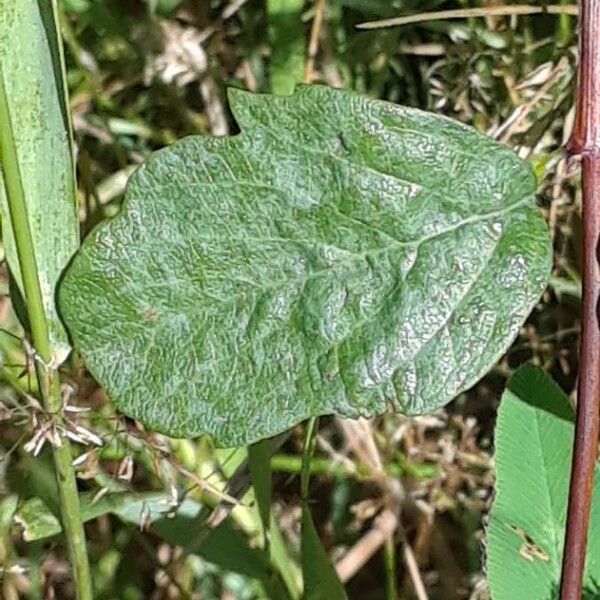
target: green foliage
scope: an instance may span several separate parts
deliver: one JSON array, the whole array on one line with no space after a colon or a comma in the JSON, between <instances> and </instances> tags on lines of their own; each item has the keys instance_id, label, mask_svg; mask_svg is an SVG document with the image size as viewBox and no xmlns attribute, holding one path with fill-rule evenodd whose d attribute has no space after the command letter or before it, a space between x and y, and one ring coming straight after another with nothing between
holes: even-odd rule
<instances>
[{"instance_id":1,"label":"green foliage","mask_svg":"<svg viewBox=\"0 0 600 600\"><path fill-rule=\"evenodd\" d=\"M152 14L158 14L162 16L166 16L170 15L175 12L177 8L182 4L182 0L147 0L149 9Z\"/></svg>"},{"instance_id":2,"label":"green foliage","mask_svg":"<svg viewBox=\"0 0 600 600\"><path fill-rule=\"evenodd\" d=\"M102 515L113 514L120 516L126 521L138 525L143 522L150 523L164 517L170 505L171 498L165 493L136 493L118 492L96 499L94 494L86 493L81 495L81 503L82 519L86 522L94 519ZM59 534L62 529L59 520L40 497L32 496L23 503L15 514L15 520L22 528L24 540L29 542L41 540ZM190 511L196 513L200 508L197 502L187 500L173 512L173 517L187 515ZM178 522L173 521L173 529Z\"/></svg>"},{"instance_id":3,"label":"green foliage","mask_svg":"<svg viewBox=\"0 0 600 600\"><path fill-rule=\"evenodd\" d=\"M303 461L300 480L302 503L301 534L301 558L304 588L304 600L344 600L346 596L344 589L321 541L314 524L310 510L309 501L310 462L314 453L315 439L317 428L317 419L313 418L309 422L306 429L303 453Z\"/></svg>"},{"instance_id":4,"label":"green foliage","mask_svg":"<svg viewBox=\"0 0 600 600\"><path fill-rule=\"evenodd\" d=\"M431 535L417 545L419 566L437 575L423 578L429 598L467 597L482 581L479 531L492 479L488 442L492 437L493 402L504 385L505 366L512 368L533 355L571 391L576 378L580 286L575 181L563 163L564 118L573 105L575 20L564 15L439 21L423 14L419 23L382 30L358 30L360 22L445 8L469 8L479 3L405 0L337 0L326 2L311 79L399 104L422 107L459 119L519 150L534 167L544 206L552 198L551 218L557 262L548 293L496 370L460 397L446 417L412 420L390 413L369 423L384 469L377 476L346 438L343 421L326 419L320 432L321 454L309 460L298 452L301 427L282 435L285 446L272 460L276 474L271 484L267 463L273 440L251 447L247 464L245 446L233 451L213 448L210 440L167 440L115 416L76 355L61 370L61 380L77 391L64 402L93 410L65 413L65 424L46 430L60 410L39 411L40 392L16 317L4 301L1 326L17 336L1 335L0 460L0 542L2 597L13 598L26 586L28 598L71 597L75 585L65 580L65 533L60 531L60 499L48 450L50 440L84 427L105 440L104 448L80 448L76 468L94 578L94 599L142 600L151 596L253 599L301 598L303 574L308 598L320 592L343 598L332 564L317 535L324 531L333 557L354 545L368 529L371 518L361 507L380 507L388 491L379 478L398 478L414 496L427 502ZM151 152L185 136L224 128L213 117L220 113L232 131L236 129L223 105L227 85L287 95L303 77L306 44L317 4L314 0L209 0L35 0L39 8L62 5L61 26L67 46L67 76L77 139L79 215L84 232L120 210L125 182ZM275 171L295 172L290 186L325 190L335 175L319 153L298 148L311 130L326 128L332 109L327 103L302 125L285 133L280 149L273 139L248 155L262 184ZM27 110L42 88L24 83L32 73L37 79L49 61L34 58L40 45L56 37L53 19L42 18L45 28L4 28L5 19L35 5L29 0L0 1L3 53L0 69L9 67L25 91L11 111ZM391 544L347 583L347 595L395 598L395 579L402 599L415 596L401 551L395 557ZM410 322L403 294L418 295L401 281L393 288L389 294L380 286L373 291L385 308L382 324L391 333L393 306ZM179 347L173 379L196 375L186 354L202 334L159 342L164 353ZM427 182L429 163L422 168L429 195L453 207L456 187L465 192L453 166L442 184ZM223 207L220 188L204 200L196 187L184 199L181 219L194 218L208 206ZM65 206L77 231L73 203L50 197L41 215L51 227ZM24 461L21 442L46 431L50 434L40 456ZM233 393L219 417L229 416L249 393L252 407L261 403L252 387ZM158 380L141 357L139 344L132 362L132 389L145 377ZM233 510L197 485L200 478L241 500ZM274 147L299 160L298 169L269 158L264 168L259 149ZM454 376L453 362L437 360L423 387ZM166 205L180 201L176 174L164 198L147 197L163 217ZM17 274L10 286L15 313L30 332ZM56 160L44 141L30 156L45 173ZM382 278L396 270L395 254L384 252L372 260ZM311 497L299 501L295 479L301 471L307 487L309 471L315 479ZM151 401L161 402L165 378L144 388ZM335 202L357 205L366 194L353 191ZM335 149L352 149L350 132L344 130ZM501 196L511 188L512 174L505 170L501 187ZM58 258L49 236L43 262ZM389 223L394 236L406 213L399 212ZM445 297L424 297L426 314ZM197 379L190 388L190 402L200 393L204 383ZM412 541L413 511L402 511ZM592 581L588 581L585 599L600 597ZM69 348L59 328L59 359ZM394 157L379 151L381 165L402 155L396 149ZM265 111L265 121L281 118L276 108ZM3 295L8 292L10 273L0 277ZM243 136L254 136L257 129L242 122ZM432 286L421 263L422 290ZM199 178L187 174L178 181L184 187ZM183 153L176 149L160 153L168 160ZM200 159L185 151L186 164L196 165ZM446 247L430 259L446 262ZM328 152L332 137L325 130L322 143ZM322 361L309 373L318 383ZM47 196L54 179L49 178L40 189ZM481 249L465 234L472 255ZM204 216L192 230L203 232L207 220ZM16 264L14 249L7 248L11 268ZM301 350L308 354L316 348L311 339ZM266 200L245 189L250 202ZM510 530L505 546L523 532ZM440 340L433 338L420 365ZM509 303L498 303L499 312L510 313ZM28 190L33 167L25 163ZM55 108L44 115L50 123L58 113ZM305 168L313 179L303 180L298 170ZM270 530L265 549L263 534L269 520ZM556 597L556 574L548 597ZM460 198L461 216L471 213ZM495 340L485 352L501 351ZM365 327L376 333L375 316ZM210 301L201 289L198 305ZM157 257L169 244L160 239ZM248 490L248 466L255 491ZM243 423L244 436L256 426ZM228 514L214 532L211 525ZM339 110L352 112L345 100ZM23 135L19 120L13 133Z\"/></svg>"},{"instance_id":5,"label":"green foliage","mask_svg":"<svg viewBox=\"0 0 600 600\"><path fill-rule=\"evenodd\" d=\"M90 234L65 276L60 292L62 314L88 367L122 411L155 429L182 438L210 432L222 445L242 445L279 432L310 416L335 413L353 417L383 413L388 406L412 415L432 411L477 381L506 349L546 285L551 257L547 228L533 201L534 181L529 168L510 151L470 129L440 117L360 97L348 92L318 86L301 88L289 98L231 92L231 104L243 134L229 139L191 137L157 154L132 176L123 212Z\"/></svg>"},{"instance_id":6,"label":"green foliage","mask_svg":"<svg viewBox=\"0 0 600 600\"><path fill-rule=\"evenodd\" d=\"M308 504L303 503L302 512L302 568L304 579L304 600L344 600L347 596L334 568L321 542L314 525Z\"/></svg>"},{"instance_id":7,"label":"green foliage","mask_svg":"<svg viewBox=\"0 0 600 600\"><path fill-rule=\"evenodd\" d=\"M248 447L248 464L256 501L261 521L266 535L270 527L270 515L272 495L272 476L270 467L271 451L271 447L270 440L266 439L253 444Z\"/></svg>"},{"instance_id":8,"label":"green foliage","mask_svg":"<svg viewBox=\"0 0 600 600\"><path fill-rule=\"evenodd\" d=\"M289 558L281 539L276 520L271 518L272 488L272 476L270 465L273 441L272 439L265 439L248 446L248 464L250 476L263 533L263 544L266 555L273 557L273 563L278 565L282 573L273 570L267 587L273 597L282 598L289 598L283 587L284 580L292 592L296 591L293 579L286 568L289 563Z\"/></svg>"},{"instance_id":9,"label":"green foliage","mask_svg":"<svg viewBox=\"0 0 600 600\"><path fill-rule=\"evenodd\" d=\"M561 566L573 438L573 413L567 397L542 371L530 365L525 365L516 372L509 382L500 407L496 432L496 495L487 534L487 569L493 600L508 600L524 598L530 600L551 600L556 597ZM597 468L584 583L587 598L598 598L598 585L600 578L600 468Z\"/></svg>"},{"instance_id":10,"label":"green foliage","mask_svg":"<svg viewBox=\"0 0 600 600\"><path fill-rule=\"evenodd\" d=\"M135 493L111 493L95 501L94 494L84 493L81 498L83 521L90 521L102 515L113 514L137 527L142 523L151 531L170 544L185 548L191 545L190 531L196 531L201 537L200 542L194 544L193 553L226 570L235 572L260 581L267 590L273 586L273 572L267 557L261 552L250 547L244 534L234 528L228 519L212 530L207 529L201 518L202 505L188 498L175 507L171 506L172 498L163 492ZM39 541L56 535L62 531L59 520L40 498L34 496L23 502L14 515L14 519L23 532L23 539L28 542ZM273 598L288 598L280 592Z\"/></svg>"},{"instance_id":11,"label":"green foliage","mask_svg":"<svg viewBox=\"0 0 600 600\"><path fill-rule=\"evenodd\" d=\"M0 0L0 74L6 92L10 121L1 124L11 130L33 241L42 298L48 321L53 355L56 361L62 362L70 350L68 339L55 309L55 287L63 269L79 245L79 227L74 200L75 181L64 85L62 78L61 59L51 2ZM25 294L4 186L0 175L0 205L2 212L2 239L8 264L21 296Z\"/></svg>"},{"instance_id":12,"label":"green foliage","mask_svg":"<svg viewBox=\"0 0 600 600\"><path fill-rule=\"evenodd\" d=\"M292 93L296 85L303 80L305 56L305 38L306 32L301 20L301 16L305 0L267 0L267 10L269 18L269 35L272 46L271 69L271 91L275 94L286 95Z\"/></svg>"}]
</instances>

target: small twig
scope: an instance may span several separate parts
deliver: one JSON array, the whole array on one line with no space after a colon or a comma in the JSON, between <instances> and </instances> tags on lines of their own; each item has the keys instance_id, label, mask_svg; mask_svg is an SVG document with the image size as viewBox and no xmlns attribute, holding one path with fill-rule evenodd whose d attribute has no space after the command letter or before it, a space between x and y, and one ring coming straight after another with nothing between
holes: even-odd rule
<instances>
[{"instance_id":1,"label":"small twig","mask_svg":"<svg viewBox=\"0 0 600 600\"><path fill-rule=\"evenodd\" d=\"M564 74L567 70L568 66L566 62L560 61L550 74L547 80L539 89L530 100L517 108L513 114L512 122L511 118L502 126L497 131L494 137L500 137L499 141L504 144L507 144L511 137L518 129L538 103L545 97L548 92Z\"/></svg>"},{"instance_id":2,"label":"small twig","mask_svg":"<svg viewBox=\"0 0 600 600\"><path fill-rule=\"evenodd\" d=\"M230 133L225 110L221 100L218 87L211 75L208 56L203 46L202 33L194 27L181 25L168 21L161 21L161 28L164 38L164 49L162 53L148 71L148 75L158 75L166 82L175 82L182 86L194 81L199 81L199 89L204 104L206 117L212 134L218 136L225 136Z\"/></svg>"},{"instance_id":3,"label":"small twig","mask_svg":"<svg viewBox=\"0 0 600 600\"><path fill-rule=\"evenodd\" d=\"M316 0L315 5L315 12L311 29L305 69L304 79L305 83L311 83L314 76L314 67L316 58L318 51L319 40L323 19L325 7L325 0Z\"/></svg>"},{"instance_id":4,"label":"small twig","mask_svg":"<svg viewBox=\"0 0 600 600\"><path fill-rule=\"evenodd\" d=\"M553 5L545 6L523 5L508 5L504 6L491 6L478 8L447 10L421 13L358 24L357 29L374 29L440 20L461 19L477 17L504 16L522 16L538 14L570 15L575 17L578 13L577 5Z\"/></svg>"},{"instance_id":5,"label":"small twig","mask_svg":"<svg viewBox=\"0 0 600 600\"><path fill-rule=\"evenodd\" d=\"M581 596L588 532L600 423L600 330L598 309L600 297L600 266L597 253L600 230L600 0L581 0L579 85L576 122L569 145L570 153L582 156L582 208L584 257L583 262L583 300L582 331L576 424L562 571L560 600L579 600Z\"/></svg>"},{"instance_id":6,"label":"small twig","mask_svg":"<svg viewBox=\"0 0 600 600\"><path fill-rule=\"evenodd\" d=\"M397 569L396 556L396 544L393 536L389 536L385 541L384 548L385 571L386 577L386 600L399 600L397 576L396 567Z\"/></svg>"},{"instance_id":7,"label":"small twig","mask_svg":"<svg viewBox=\"0 0 600 600\"><path fill-rule=\"evenodd\" d=\"M335 450L329 441L319 434L316 435L316 445L333 460L334 464L340 464L349 474L356 474L358 470L356 464L344 454Z\"/></svg>"},{"instance_id":8,"label":"small twig","mask_svg":"<svg viewBox=\"0 0 600 600\"><path fill-rule=\"evenodd\" d=\"M405 540L403 547L404 559L408 569L418 600L428 600L426 589L421 577L417 562L412 549L409 544Z\"/></svg>"},{"instance_id":9,"label":"small twig","mask_svg":"<svg viewBox=\"0 0 600 600\"><path fill-rule=\"evenodd\" d=\"M245 5L248 0L234 0L226 6L221 13L221 14L217 21L212 23L201 32L200 43L203 43L211 37L216 32L221 28L225 21L226 21L232 17Z\"/></svg>"},{"instance_id":10,"label":"small twig","mask_svg":"<svg viewBox=\"0 0 600 600\"><path fill-rule=\"evenodd\" d=\"M400 479L391 479L385 471L373 435L369 422L364 419L355 420L338 418L337 422L343 434L349 449L354 453L361 463L369 469L371 478L397 505L407 498Z\"/></svg>"},{"instance_id":11,"label":"small twig","mask_svg":"<svg viewBox=\"0 0 600 600\"><path fill-rule=\"evenodd\" d=\"M397 515L401 504L407 505L410 501L399 480L388 477L384 470L380 454L375 442L370 424L366 419L355 420L337 419L348 444L361 461L370 468L373 479L383 490L393 507L384 510L376 520L374 527L335 565L340 579L344 582L351 578L370 557L397 531L402 539L404 561L415 590L418 600L428 600L426 590L419 571L418 564Z\"/></svg>"},{"instance_id":12,"label":"small twig","mask_svg":"<svg viewBox=\"0 0 600 600\"><path fill-rule=\"evenodd\" d=\"M334 565L341 581L344 583L351 579L370 559L394 533L398 525L398 517L389 509L385 509L375 520L374 526Z\"/></svg>"},{"instance_id":13,"label":"small twig","mask_svg":"<svg viewBox=\"0 0 600 600\"><path fill-rule=\"evenodd\" d=\"M221 20L225 21L233 16L248 0L234 0L225 7L221 15Z\"/></svg>"},{"instance_id":14,"label":"small twig","mask_svg":"<svg viewBox=\"0 0 600 600\"><path fill-rule=\"evenodd\" d=\"M221 491L207 481L181 465L176 461L168 457L167 459L170 465L183 476L190 480L200 489L211 494L217 498L222 502L228 503L232 506L236 506L240 504L240 501L231 495Z\"/></svg>"}]
</instances>

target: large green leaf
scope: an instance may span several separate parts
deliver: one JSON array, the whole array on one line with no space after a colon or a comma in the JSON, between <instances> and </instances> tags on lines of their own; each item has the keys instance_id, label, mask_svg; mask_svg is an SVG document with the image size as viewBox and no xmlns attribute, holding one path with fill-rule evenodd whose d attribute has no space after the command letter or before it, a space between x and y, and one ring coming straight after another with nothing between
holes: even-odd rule
<instances>
[{"instance_id":1,"label":"large green leaf","mask_svg":"<svg viewBox=\"0 0 600 600\"><path fill-rule=\"evenodd\" d=\"M242 445L279 432L312 415L339 413L349 417L382 413L388 407L411 414L430 412L476 382L506 349L546 285L551 258L547 226L533 203L534 181L531 170L510 151L471 129L444 118L320 86L301 87L289 98L232 91L229 101L243 133L231 138L191 137L157 153L131 177L122 213L90 234L66 274L60 292L62 314L87 365L121 410L151 427L178 437L212 433L222 445Z\"/></svg>"},{"instance_id":2,"label":"large green leaf","mask_svg":"<svg viewBox=\"0 0 600 600\"><path fill-rule=\"evenodd\" d=\"M67 337L55 307L55 290L58 279L79 244L79 225L76 211L74 169L70 139L69 120L60 66L61 52L57 42L54 0L0 0L0 72L6 92L11 122L1 124L10 128L15 146L33 240L43 300L49 322L50 338L54 359L59 363L66 357L70 348ZM2 177L0 172L0 205L2 212L2 237L8 263L21 295L23 291L18 258L8 211Z\"/></svg>"},{"instance_id":3,"label":"large green leaf","mask_svg":"<svg viewBox=\"0 0 600 600\"><path fill-rule=\"evenodd\" d=\"M554 600L558 595L573 439L573 413L566 396L541 370L526 364L511 378L501 403L496 431L496 493L487 534L487 569L493 600ZM584 586L586 590L584 599L600 598L600 468L596 472Z\"/></svg>"}]
</instances>

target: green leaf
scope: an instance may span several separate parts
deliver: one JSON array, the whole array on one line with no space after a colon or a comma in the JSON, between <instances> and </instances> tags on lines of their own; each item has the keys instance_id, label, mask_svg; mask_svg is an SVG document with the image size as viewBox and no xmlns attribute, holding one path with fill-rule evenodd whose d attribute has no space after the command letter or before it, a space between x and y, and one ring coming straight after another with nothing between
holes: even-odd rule
<instances>
[{"instance_id":1,"label":"green leaf","mask_svg":"<svg viewBox=\"0 0 600 600\"><path fill-rule=\"evenodd\" d=\"M170 16L181 4L183 0L147 0L149 12L153 15L157 14L161 16Z\"/></svg>"},{"instance_id":2,"label":"green leaf","mask_svg":"<svg viewBox=\"0 0 600 600\"><path fill-rule=\"evenodd\" d=\"M303 87L287 98L231 91L231 106L243 133L231 138L190 137L156 154L132 176L121 213L92 232L66 273L60 291L61 312L88 367L122 411L158 431L182 437L211 433L221 445L243 445L278 433L311 416L336 413L349 417L376 415L390 407L413 415L435 410L475 383L499 358L538 299L548 279L551 257L547 226L533 202L534 180L530 169L514 153L473 130L445 118L319 86Z\"/></svg>"},{"instance_id":3,"label":"green leaf","mask_svg":"<svg viewBox=\"0 0 600 600\"><path fill-rule=\"evenodd\" d=\"M300 569L291 553L291 549L289 548L275 519L271 519L271 525L269 534L270 538L270 550L271 562L275 568L285 585L288 594L292 600L297 600L301 595L300 583L301 581L301 574ZM269 585L272 587L278 583L277 578L272 576Z\"/></svg>"},{"instance_id":4,"label":"green leaf","mask_svg":"<svg viewBox=\"0 0 600 600\"><path fill-rule=\"evenodd\" d=\"M32 497L25 501L14 515L15 521L21 526L22 530L23 539L28 542L35 541L56 535L62 531L62 527L58 518L39 497Z\"/></svg>"},{"instance_id":5,"label":"green leaf","mask_svg":"<svg viewBox=\"0 0 600 600\"><path fill-rule=\"evenodd\" d=\"M260 580L272 600L291 600L282 582L276 575L267 555L261 548L251 547L245 535L233 526L230 520L225 520L215 529L207 529L205 518L198 510L193 512L178 510L175 516L157 519L153 522L152 531L170 544L182 547L185 553L199 554L208 561L226 570L233 571ZM196 533L190 537L190 532Z\"/></svg>"},{"instance_id":6,"label":"green leaf","mask_svg":"<svg viewBox=\"0 0 600 600\"><path fill-rule=\"evenodd\" d=\"M236 572L260 580L274 598L288 598L284 589L273 577L273 570L267 557L261 549L251 548L245 535L233 527L229 520L225 520L215 529L206 529L201 517L202 505L188 497L177 506L172 506L172 496L162 492L135 493L119 492L106 495L94 502L95 493L83 493L81 497L82 517L85 523L105 514L114 514L123 520L136 526L145 525L163 540L198 555L226 570ZM14 520L21 527L24 541L31 542L42 540L59 534L62 530L60 521L41 498L33 496L23 502L14 515ZM193 541L193 549L188 548ZM196 532L192 537L189 532Z\"/></svg>"},{"instance_id":7,"label":"green leaf","mask_svg":"<svg viewBox=\"0 0 600 600\"><path fill-rule=\"evenodd\" d=\"M115 514L119 516L125 521L138 525L143 522L151 523L163 518L165 514L171 511L171 497L164 493L155 492L149 493L138 493L118 492L103 496L96 501L94 499L95 493L82 493L81 498L82 521L86 522L106 514ZM55 513L48 507L48 503L39 497L33 496L24 501L15 514L15 520L22 526L24 540L30 542L47 538L59 534L62 530L60 522ZM191 514L195 516L200 509L200 505L192 500L186 499L174 512L175 516L182 518Z\"/></svg>"},{"instance_id":8,"label":"green leaf","mask_svg":"<svg viewBox=\"0 0 600 600\"><path fill-rule=\"evenodd\" d=\"M70 349L67 336L55 309L55 288L62 271L79 245L79 225L76 211L74 166L72 157L69 120L60 65L62 59L51 2L34 0L0 0L0 64L9 106L10 124L2 124L11 127L16 150L35 249L35 253L44 305L49 322L50 338L54 358L58 363L65 359ZM2 213L2 236L8 264L22 296L23 290L18 258L6 201L4 186L0 175L0 206Z\"/></svg>"},{"instance_id":9,"label":"green leaf","mask_svg":"<svg viewBox=\"0 0 600 600\"><path fill-rule=\"evenodd\" d=\"M512 600L516 598L531 600L552 600L557 597L561 566L574 429L573 412L566 396L541 370L527 364L516 372L509 382L500 407L496 432L496 493L487 534L487 569L493 600ZM600 579L600 467L596 469L584 586L586 590L584 598L598 598Z\"/></svg>"},{"instance_id":10,"label":"green leaf","mask_svg":"<svg viewBox=\"0 0 600 600\"><path fill-rule=\"evenodd\" d=\"M300 484L302 501L301 541L301 560L304 588L303 600L342 600L346 598L345 590L339 579L336 571L319 537L310 512L309 500L310 463L314 453L318 421L315 417L307 423L304 440L302 461L301 480Z\"/></svg>"},{"instance_id":11,"label":"green leaf","mask_svg":"<svg viewBox=\"0 0 600 600\"><path fill-rule=\"evenodd\" d=\"M269 36L271 43L271 63L270 86L273 94L287 95L292 93L297 83L303 82L305 58L305 41L306 33L301 17L304 6L304 0L267 0L267 9L269 21Z\"/></svg>"},{"instance_id":12,"label":"green leaf","mask_svg":"<svg viewBox=\"0 0 600 600\"><path fill-rule=\"evenodd\" d=\"M226 520L209 533L198 551L205 559L227 570L234 571L258 579L263 582L268 590L272 575L272 571L267 557L258 549L250 547L246 538L241 532L233 528L230 522Z\"/></svg>"},{"instance_id":13,"label":"green leaf","mask_svg":"<svg viewBox=\"0 0 600 600\"><path fill-rule=\"evenodd\" d=\"M347 596L328 555L322 545L314 525L308 505L304 501L302 511L302 570L304 578L304 600L344 600Z\"/></svg>"},{"instance_id":14,"label":"green leaf","mask_svg":"<svg viewBox=\"0 0 600 600\"><path fill-rule=\"evenodd\" d=\"M270 528L270 517L272 494L272 475L270 467L270 462L272 451L272 444L269 439L264 439L248 447L248 465L256 502L265 534L268 538L268 532Z\"/></svg>"}]
</instances>

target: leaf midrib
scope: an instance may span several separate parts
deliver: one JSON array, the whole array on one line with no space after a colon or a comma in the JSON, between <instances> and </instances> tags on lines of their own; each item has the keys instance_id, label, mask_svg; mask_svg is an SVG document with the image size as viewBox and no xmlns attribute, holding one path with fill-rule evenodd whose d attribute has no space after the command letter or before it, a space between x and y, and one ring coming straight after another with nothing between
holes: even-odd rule
<instances>
[{"instance_id":1,"label":"leaf midrib","mask_svg":"<svg viewBox=\"0 0 600 600\"><path fill-rule=\"evenodd\" d=\"M395 241L386 246L359 253L350 251L326 244L322 244L317 241L311 241L310 245L334 248L342 253L353 257L347 260L335 260L332 265L325 268L312 271L305 276L294 279L281 279L271 285L260 285L248 280L241 280L244 285L251 286L258 291L266 292L279 289L294 282L304 285L310 280L321 276L331 271L334 267L375 256L388 253L398 248L413 248L417 249L426 242L442 237L466 226L492 219L497 216L507 215L522 206L530 205L532 197L528 196L509 206L499 210L490 212L465 219L451 226L413 241ZM287 238L272 236L259 238L255 237L245 236L244 240L253 241L260 244L269 241L276 241L284 243L299 243L293 238ZM153 283L148 283L139 288L133 280L135 289L161 289L167 287L171 290L173 280L169 280L168 284L161 280L157 280ZM225 299L211 296L211 301L226 303L240 299L240 295L232 295ZM212 243L216 240L226 239L230 241L230 238L222 238L216 237L210 238L198 236L194 240L207 243ZM505 235L504 230L499 236Z\"/></svg>"},{"instance_id":2,"label":"leaf midrib","mask_svg":"<svg viewBox=\"0 0 600 600\"><path fill-rule=\"evenodd\" d=\"M442 324L436 328L426 340L423 340L418 349L408 361L413 363L425 347L438 333L448 326L450 320L467 297L479 280L483 272L485 272L494 256L501 239L504 234L504 231L495 242L494 247L486 261L474 276L472 280L467 286ZM443 232L428 237L425 239L433 239L469 223L481 221L492 217L497 214L504 214L523 204L528 203L529 198L524 198L510 207L501 211L495 211L464 221L460 224ZM382 307L367 318L358 320L352 327L352 332L364 325L376 317ZM289 283L289 280L275 285L256 288L264 293L273 290L278 289ZM312 273L306 278L297 280L304 286L308 280L319 275L328 272L327 268ZM227 304L240 299L238 296L232 296L226 299L222 299L211 297L211 300L219 300L223 304ZM157 334L160 328L154 326L152 339L147 345L146 354L153 345ZM338 348L349 336L345 336L343 340L336 341L331 343L331 348ZM186 314L197 312L193 307L188 307ZM152 285L144 286L145 290L156 286ZM417 243L417 247L423 242L421 240ZM206 308L204 305L201 310L205 312ZM381 251L389 251L388 247ZM252 282L245 281L246 285ZM157 284L163 287L164 285Z\"/></svg>"}]
</instances>

